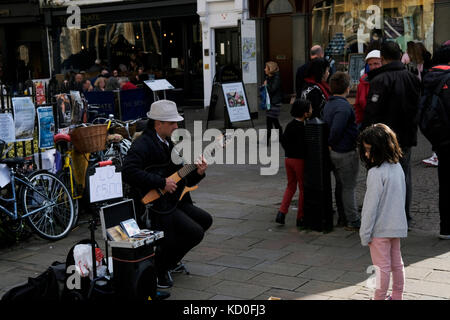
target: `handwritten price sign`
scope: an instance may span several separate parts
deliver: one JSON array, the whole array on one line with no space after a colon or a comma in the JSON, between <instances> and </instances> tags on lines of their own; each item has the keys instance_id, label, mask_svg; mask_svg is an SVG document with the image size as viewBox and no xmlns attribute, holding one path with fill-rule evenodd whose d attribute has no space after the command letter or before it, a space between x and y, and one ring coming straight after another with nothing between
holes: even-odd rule
<instances>
[{"instance_id":1,"label":"handwritten price sign","mask_svg":"<svg viewBox=\"0 0 450 320\"><path fill-rule=\"evenodd\" d=\"M115 166L97 167L95 174L89 177L90 189L90 203L101 201L117 198L123 197L123 192L121 174L120 172L115 172Z\"/></svg>"}]
</instances>

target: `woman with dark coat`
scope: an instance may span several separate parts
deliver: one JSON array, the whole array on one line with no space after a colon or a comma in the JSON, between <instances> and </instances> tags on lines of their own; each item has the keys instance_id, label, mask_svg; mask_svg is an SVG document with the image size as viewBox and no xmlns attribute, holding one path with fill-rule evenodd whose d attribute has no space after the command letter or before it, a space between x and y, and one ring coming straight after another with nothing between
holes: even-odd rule
<instances>
[{"instance_id":1,"label":"woman with dark coat","mask_svg":"<svg viewBox=\"0 0 450 320\"><path fill-rule=\"evenodd\" d=\"M281 86L281 80L280 75L279 68L276 62L270 61L266 62L265 69L266 79L264 82L268 92L270 100L270 110L266 110L267 135L267 144L269 144L271 136L271 131L272 127L279 130L279 137L282 133L282 128L278 120L281 108L281 105L283 96Z\"/></svg>"},{"instance_id":2,"label":"woman with dark coat","mask_svg":"<svg viewBox=\"0 0 450 320\"><path fill-rule=\"evenodd\" d=\"M322 112L326 102L331 94L329 85L326 81L329 75L329 65L326 59L321 58L319 59L315 59L311 61L306 72L305 83L301 94L301 98L311 101L313 112L310 118L321 118Z\"/></svg>"}]
</instances>

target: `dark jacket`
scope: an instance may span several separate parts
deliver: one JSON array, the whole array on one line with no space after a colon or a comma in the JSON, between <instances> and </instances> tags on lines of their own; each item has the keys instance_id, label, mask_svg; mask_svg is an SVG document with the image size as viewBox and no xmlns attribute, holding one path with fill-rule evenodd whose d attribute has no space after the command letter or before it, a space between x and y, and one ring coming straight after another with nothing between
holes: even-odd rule
<instances>
[{"instance_id":1,"label":"dark jacket","mask_svg":"<svg viewBox=\"0 0 450 320\"><path fill-rule=\"evenodd\" d=\"M323 113L323 120L327 123L329 130L328 144L332 149L333 151L341 153L349 152L356 149L356 140L358 133L355 118L355 114L353 109L349 102L345 98L338 96L331 96L325 106Z\"/></svg>"},{"instance_id":2,"label":"dark jacket","mask_svg":"<svg viewBox=\"0 0 450 320\"><path fill-rule=\"evenodd\" d=\"M281 86L281 82L280 73L276 71L273 76L269 77L266 78L267 82L267 89L271 100L271 104L280 104L282 103L283 95Z\"/></svg>"},{"instance_id":3,"label":"dark jacket","mask_svg":"<svg viewBox=\"0 0 450 320\"><path fill-rule=\"evenodd\" d=\"M306 74L306 70L308 69L309 62L308 62L298 67L298 68L296 72L296 82L295 80L296 96L298 97L302 96L301 95L302 90L305 84L305 80L304 79Z\"/></svg>"},{"instance_id":4,"label":"dark jacket","mask_svg":"<svg viewBox=\"0 0 450 320\"><path fill-rule=\"evenodd\" d=\"M306 154L305 135L305 127L304 122L294 119L288 123L284 132L280 138L280 141L285 151L285 155L287 158L304 159Z\"/></svg>"},{"instance_id":5,"label":"dark jacket","mask_svg":"<svg viewBox=\"0 0 450 320\"><path fill-rule=\"evenodd\" d=\"M420 94L420 84L419 79L405 68L401 61L395 61L373 70L368 73L368 78L370 85L364 117L361 130L372 124L379 123L383 123L390 127L396 134L399 142L402 147L409 147L417 145L417 117Z\"/></svg>"},{"instance_id":6,"label":"dark jacket","mask_svg":"<svg viewBox=\"0 0 450 320\"><path fill-rule=\"evenodd\" d=\"M322 119L322 112L326 102L330 93L329 91L324 92L323 90L327 90L329 89L322 84L320 85L310 79L305 79L304 86L302 92L300 96L302 99L306 99L310 101L312 108L312 112L311 119L316 117Z\"/></svg>"},{"instance_id":7,"label":"dark jacket","mask_svg":"<svg viewBox=\"0 0 450 320\"><path fill-rule=\"evenodd\" d=\"M430 69L428 73L424 76L423 81L424 88L425 90L424 95L431 97L433 93L438 87L439 85L450 72L450 65L439 65ZM450 80L446 80L448 81L441 87L441 91L439 95L443 107L448 120L450 120ZM450 126L445 126L445 122L443 120L443 127L447 127L447 130L439 131L440 139L439 138L440 143L438 145L436 142L430 141L433 145L433 150L437 150L441 147L450 147ZM430 104L431 104L431 100L427 100Z\"/></svg>"},{"instance_id":8,"label":"dark jacket","mask_svg":"<svg viewBox=\"0 0 450 320\"><path fill-rule=\"evenodd\" d=\"M270 99L270 106L271 104L270 110L267 111L266 116L274 118L278 118L280 111L283 95L281 86L281 82L280 73L276 72L272 77L266 77L267 83L267 89Z\"/></svg>"},{"instance_id":9,"label":"dark jacket","mask_svg":"<svg viewBox=\"0 0 450 320\"><path fill-rule=\"evenodd\" d=\"M164 179L180 169L182 165L175 165L171 160L171 153L174 145L172 141L169 141L169 147L158 138L155 130L147 127L139 138L133 142L124 160L122 175L124 182L131 186L138 194L133 195L137 198L142 198L149 190L159 188L164 189L166 184ZM168 165L167 170L167 175L163 177L156 174L145 171L148 166L157 166L159 165ZM200 176L195 170L186 177L188 187L196 184L206 175ZM188 192L181 201L187 201L193 203Z\"/></svg>"}]
</instances>

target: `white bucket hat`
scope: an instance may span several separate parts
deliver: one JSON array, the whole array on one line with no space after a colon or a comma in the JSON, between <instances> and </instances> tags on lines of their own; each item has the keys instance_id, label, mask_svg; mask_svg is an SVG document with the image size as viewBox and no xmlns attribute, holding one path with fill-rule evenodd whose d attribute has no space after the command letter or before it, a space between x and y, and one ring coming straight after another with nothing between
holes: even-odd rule
<instances>
[{"instance_id":1,"label":"white bucket hat","mask_svg":"<svg viewBox=\"0 0 450 320\"><path fill-rule=\"evenodd\" d=\"M185 120L179 114L175 102L168 100L159 100L151 104L150 110L147 114L147 117L154 120L176 122Z\"/></svg>"},{"instance_id":2,"label":"white bucket hat","mask_svg":"<svg viewBox=\"0 0 450 320\"><path fill-rule=\"evenodd\" d=\"M380 59L381 57L380 50L373 50L371 51L367 54L367 55L365 59L365 61L367 61L372 58L378 58Z\"/></svg>"}]
</instances>

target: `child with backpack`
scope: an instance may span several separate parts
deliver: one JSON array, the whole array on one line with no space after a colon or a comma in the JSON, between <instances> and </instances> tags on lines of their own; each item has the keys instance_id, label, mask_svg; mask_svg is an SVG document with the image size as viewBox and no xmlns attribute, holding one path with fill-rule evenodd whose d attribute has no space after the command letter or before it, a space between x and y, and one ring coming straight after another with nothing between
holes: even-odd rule
<instances>
[{"instance_id":1,"label":"child with backpack","mask_svg":"<svg viewBox=\"0 0 450 320\"><path fill-rule=\"evenodd\" d=\"M281 144L285 151L285 165L288 182L279 211L276 217L276 222L285 225L285 217L288 211L292 199L297 189L297 184L299 189L299 193L297 219L297 227L303 227L303 184L304 162L306 152L305 137L305 120L311 116L312 112L311 102L304 99L296 99L293 104L291 110L291 114L294 119L287 125L285 130L280 139Z\"/></svg>"},{"instance_id":2,"label":"child with backpack","mask_svg":"<svg viewBox=\"0 0 450 320\"><path fill-rule=\"evenodd\" d=\"M404 287L404 268L400 248L400 238L407 237L408 226L405 211L406 184L403 170L399 162L402 155L395 133L386 125L378 123L367 128L360 134L359 146L360 158L368 169L367 186L361 216L360 236L362 245L369 246L372 262L376 270L377 286L375 291L374 300L402 300ZM391 271L393 276L392 297L387 297Z\"/></svg>"}]
</instances>

